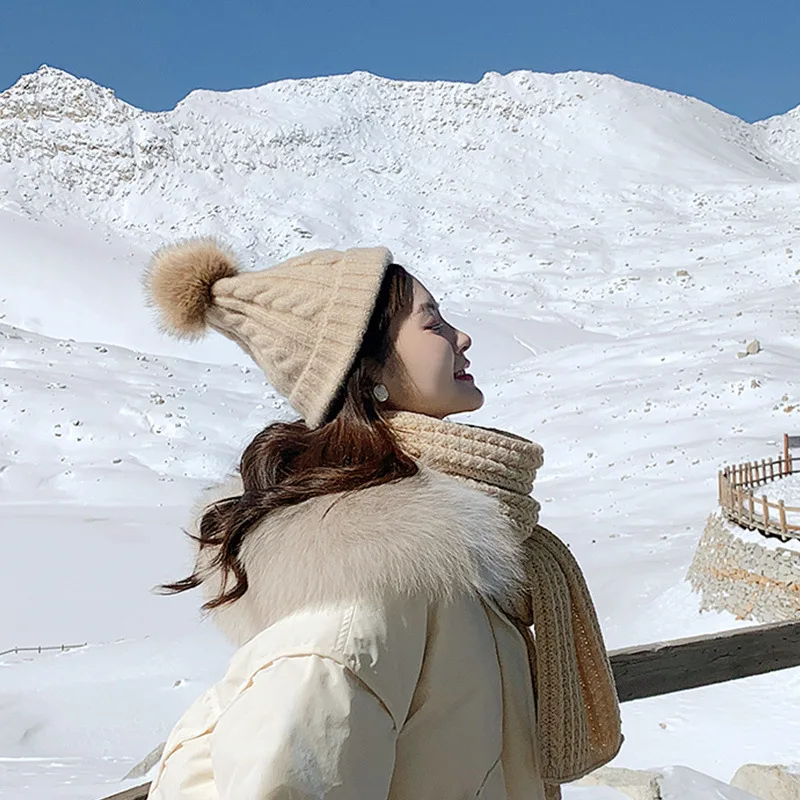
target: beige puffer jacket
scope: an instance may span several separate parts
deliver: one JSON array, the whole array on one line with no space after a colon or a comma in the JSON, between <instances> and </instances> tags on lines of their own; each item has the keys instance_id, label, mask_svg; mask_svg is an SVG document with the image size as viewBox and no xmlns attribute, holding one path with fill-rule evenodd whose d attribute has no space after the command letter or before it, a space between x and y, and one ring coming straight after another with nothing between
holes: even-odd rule
<instances>
[{"instance_id":1,"label":"beige puffer jacket","mask_svg":"<svg viewBox=\"0 0 800 800\"><path fill-rule=\"evenodd\" d=\"M239 647L225 676L189 708L170 734L149 795L153 800L261 800L285 798L329 798L339 800L458 800L472 796L488 800L544 800L544 789L539 776L534 702L525 644L519 632L500 609L509 589L519 580L515 539L494 500L439 473L424 468L414 478L345 495L324 496L268 516L248 536L241 553L251 586L241 599L214 612L215 621ZM238 478L205 495L196 512L215 499L241 493ZM219 578L211 572L204 586L209 597L217 593Z\"/></svg>"}]
</instances>

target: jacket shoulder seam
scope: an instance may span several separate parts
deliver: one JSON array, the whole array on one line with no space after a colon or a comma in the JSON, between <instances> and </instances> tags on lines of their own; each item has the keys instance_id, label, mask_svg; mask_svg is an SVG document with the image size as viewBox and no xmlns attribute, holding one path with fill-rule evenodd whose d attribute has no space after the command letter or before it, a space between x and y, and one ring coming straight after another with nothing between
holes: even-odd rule
<instances>
[{"instance_id":1,"label":"jacket shoulder seam","mask_svg":"<svg viewBox=\"0 0 800 800\"><path fill-rule=\"evenodd\" d=\"M290 653L277 656L253 671L219 715L219 719L253 684L255 677L261 673L267 671L281 661L316 657L336 664L340 667L361 687L377 700L392 721L392 729L396 732L398 728L397 720L386 702L375 689L347 664L343 654L337 653L341 658L334 657L334 655L316 651L299 653Z\"/></svg>"}]
</instances>

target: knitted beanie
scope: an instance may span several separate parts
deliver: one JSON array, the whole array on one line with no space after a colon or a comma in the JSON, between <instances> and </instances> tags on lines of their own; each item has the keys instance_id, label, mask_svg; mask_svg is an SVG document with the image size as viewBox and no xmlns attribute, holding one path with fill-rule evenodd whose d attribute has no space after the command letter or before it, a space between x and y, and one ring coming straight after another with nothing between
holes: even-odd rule
<instances>
[{"instance_id":1,"label":"knitted beanie","mask_svg":"<svg viewBox=\"0 0 800 800\"><path fill-rule=\"evenodd\" d=\"M159 327L176 338L199 339L210 326L238 344L263 370L269 382L284 396L312 429L321 426L354 361L367 328L387 266L393 261L390 251L383 247L311 251L261 271L242 271L230 250L213 238L197 238L168 246L155 253L142 279L148 304L157 308Z\"/></svg>"}]
</instances>

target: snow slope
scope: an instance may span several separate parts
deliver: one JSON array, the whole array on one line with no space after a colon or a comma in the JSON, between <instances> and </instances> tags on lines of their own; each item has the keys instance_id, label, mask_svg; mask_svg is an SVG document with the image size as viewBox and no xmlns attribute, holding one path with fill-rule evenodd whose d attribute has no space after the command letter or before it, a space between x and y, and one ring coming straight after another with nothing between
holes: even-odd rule
<instances>
[{"instance_id":1,"label":"snow slope","mask_svg":"<svg viewBox=\"0 0 800 800\"><path fill-rule=\"evenodd\" d=\"M466 419L515 430L544 444L546 463L535 488L547 524L566 538L587 573L610 648L743 625L728 615L701 614L684 578L707 514L715 507L716 471L723 463L764 457L796 422L800 118L795 111L752 126L696 100L597 74L489 74L478 84L396 82L363 73L274 84L230 93L194 92L169 113L148 114L118 101L110 91L47 67L0 94L0 246L3 254L0 299L0 510L5 551L0 573L0 647L88 643L74 651L1 655L0 796L95 798L125 787L117 781L165 735L179 714L220 672L231 650L196 614L196 596L154 597L151 586L186 574L188 549L179 530L195 491L231 469L246 441L267 422L292 415L242 353L220 337L189 346L162 338L142 302L138 281L151 249L195 233L223 235L252 268L313 247L384 243L440 297L449 316L475 340L470 357L488 403ZM795 761L800 741L800 669L624 705L626 742L615 765L635 767L682 765L727 782L741 763ZM566 798L602 800L611 790L569 787ZM763 346L756 356L736 357L755 336Z\"/></svg>"}]
</instances>

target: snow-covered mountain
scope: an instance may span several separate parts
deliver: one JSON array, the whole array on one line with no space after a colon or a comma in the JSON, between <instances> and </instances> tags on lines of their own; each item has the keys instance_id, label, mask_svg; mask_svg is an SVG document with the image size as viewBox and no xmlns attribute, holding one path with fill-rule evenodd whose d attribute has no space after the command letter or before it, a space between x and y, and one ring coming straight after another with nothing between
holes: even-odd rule
<instances>
[{"instance_id":1,"label":"snow-covered mountain","mask_svg":"<svg viewBox=\"0 0 800 800\"><path fill-rule=\"evenodd\" d=\"M735 219L763 220L762 209L795 204L800 120L796 111L752 126L697 100L598 74L487 74L479 84L393 82L366 73L278 83L229 93L193 92L171 112L155 114L137 110L91 82L45 66L0 95L0 207L47 225L22 237L20 258L52 263L39 249L60 250L79 261L89 245L115 278L92 282L98 300L130 297L146 252L166 240L200 233L222 235L239 248L247 265L262 266L307 248L380 242L394 249L397 259L441 282L440 290L461 298L483 294L487 279L526 288L507 288L504 306L543 308L562 296L567 276L575 298L606 300L611 276L625 277L640 238L713 225L726 240L736 239L738 231L725 227ZM72 274L59 264L57 270L20 276L5 309L7 321L47 332L98 339L108 335L92 310L74 316L74 327L53 324L30 307ZM87 223L93 240L73 243L49 228L66 218ZM659 264L695 261L681 245L665 250ZM128 331L117 343L135 346L135 331ZM59 292L69 304L72 292Z\"/></svg>"},{"instance_id":2,"label":"snow-covered mountain","mask_svg":"<svg viewBox=\"0 0 800 800\"><path fill-rule=\"evenodd\" d=\"M703 615L683 579L708 512L715 507L716 470L722 463L770 455L783 431L798 433L798 275L800 271L800 110L751 125L699 101L601 74L488 74L477 84L393 82L364 73L281 83L227 93L193 92L170 113L143 113L90 82L44 66L0 95L0 476L0 510L5 550L0 563L0 605L16 612L0 619L0 648L87 641L88 647L66 653L1 656L0 796L89 798L113 791L110 785L164 736L177 715L220 672L228 647L196 620L196 597L153 598L149 587L185 574L188 555L179 528L196 489L230 469L248 436L288 409L239 350L219 336L190 346L163 338L143 305L138 280L152 248L196 233L224 236L249 267L262 267L311 247L385 244L440 297L449 316L472 335L474 371L489 400L475 422L503 426L543 442L547 461L535 488L546 522L565 537L585 568L611 648L743 625L726 615ZM681 764L727 781L743 761L790 761L800 739L800 669L625 705L626 743L616 764L635 767ZM601 800L600 789L569 788L567 800ZM763 348L756 356L737 357L755 336Z\"/></svg>"},{"instance_id":3,"label":"snow-covered mountain","mask_svg":"<svg viewBox=\"0 0 800 800\"><path fill-rule=\"evenodd\" d=\"M223 93L195 91L168 113L144 113L117 99L111 91L45 66L0 95L0 196L4 205L37 219L59 211L109 226L145 242L174 233L219 232L255 249L253 255L276 256L315 242L337 244L358 237L377 237L427 253L426 240L446 234L454 218L460 223L476 214L484 236L504 229L509 215L527 221L531 237L568 223L586 222L599 211L625 205L634 190L659 198L652 215L662 221L670 199L742 179L756 183L794 181L800 174L796 145L800 124L796 111L752 126L697 100L602 75L575 73L552 75L517 72L504 76L489 72L478 84L390 81L366 73L275 83L260 88ZM493 243L494 259L517 255L515 238ZM672 186L671 198L662 196L665 175Z\"/></svg>"}]
</instances>

